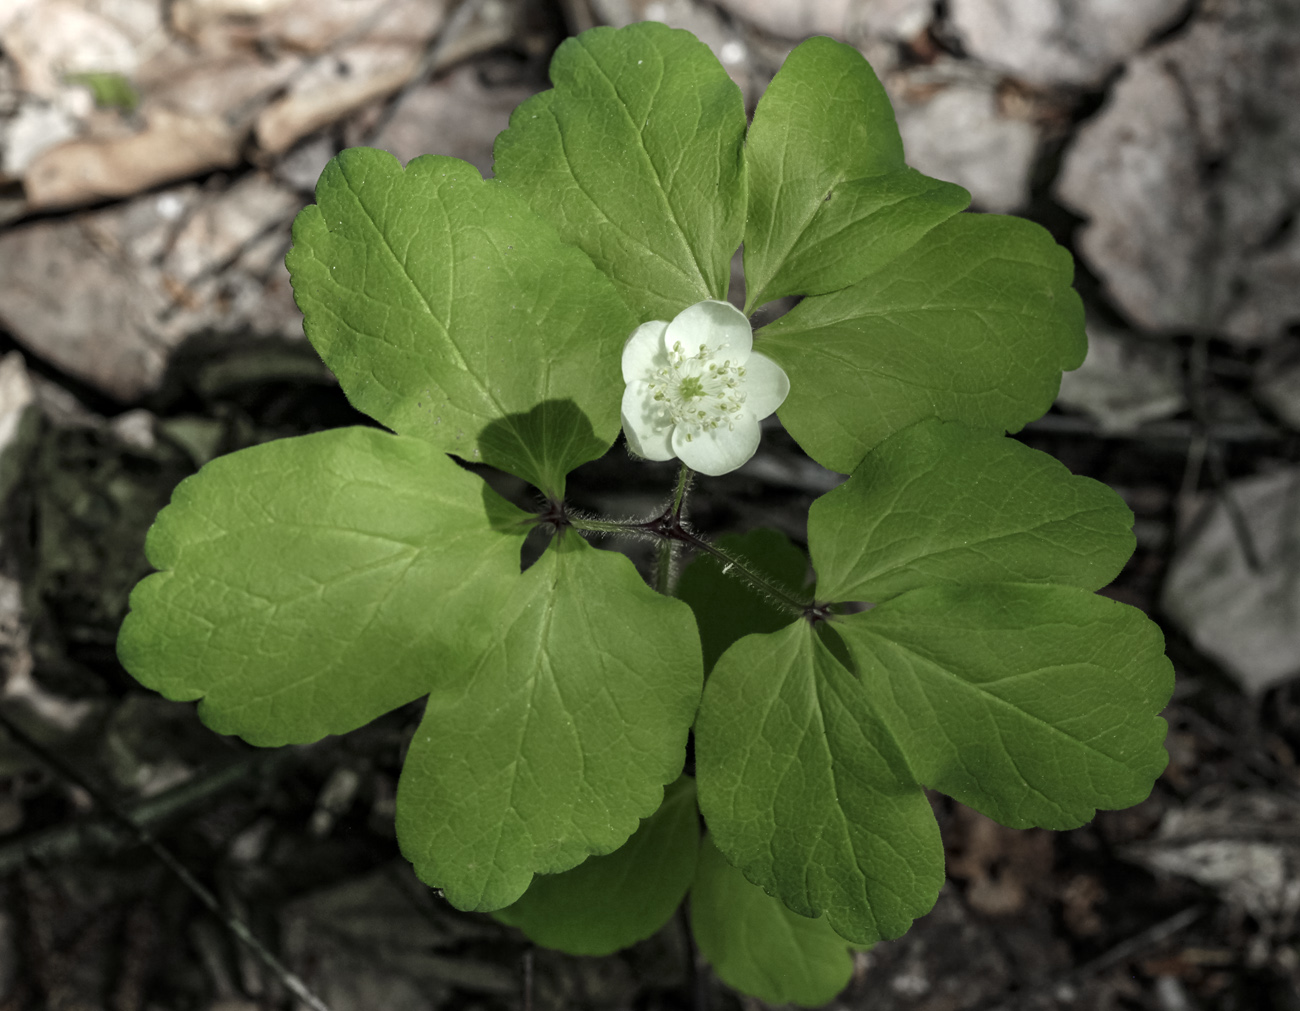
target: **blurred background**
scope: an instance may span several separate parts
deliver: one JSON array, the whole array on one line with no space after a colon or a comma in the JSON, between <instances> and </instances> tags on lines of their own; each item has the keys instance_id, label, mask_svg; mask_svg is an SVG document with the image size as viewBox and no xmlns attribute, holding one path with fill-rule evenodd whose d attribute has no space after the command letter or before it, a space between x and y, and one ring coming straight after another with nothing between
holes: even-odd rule
<instances>
[{"instance_id":1,"label":"blurred background","mask_svg":"<svg viewBox=\"0 0 1300 1011\"><path fill-rule=\"evenodd\" d=\"M1138 553L1108 594L1144 609L1165 628L1179 683L1169 711L1171 764L1147 802L1067 833L1007 830L941 796L932 797L948 849L948 881L935 910L903 938L858 955L853 982L834 1006L889 1011L1300 1009L1300 776L1300 359L1300 2L1272 0L0 0L0 673L0 974L0 1011L265 1011L302 1005L103 804L131 813L334 1010L753 1008L698 966L680 921L620 956L577 960L538 949L488 918L457 914L414 880L392 837L395 781L418 704L319 745L263 753L206 731L192 709L143 692L117 665L113 644L131 586L145 573L143 533L178 481L215 455L270 439L360 421L304 339L283 264L291 222L329 157L347 145L379 146L406 160L426 152L455 155L490 173L492 140L519 101L545 87L549 55L565 37L595 25L657 20L692 31L712 48L752 105L796 42L823 33L859 47L889 89L912 166L970 189L976 210L1026 215L1075 252L1092 345L1085 367L1066 376L1056 408L1018 437L1117 489L1137 515ZM692 517L705 532L772 526L801 541L809 502L841 479L806 460L776 425L752 462L699 494ZM670 474L614 453L574 477L576 503L625 515L653 509Z\"/></svg>"}]
</instances>

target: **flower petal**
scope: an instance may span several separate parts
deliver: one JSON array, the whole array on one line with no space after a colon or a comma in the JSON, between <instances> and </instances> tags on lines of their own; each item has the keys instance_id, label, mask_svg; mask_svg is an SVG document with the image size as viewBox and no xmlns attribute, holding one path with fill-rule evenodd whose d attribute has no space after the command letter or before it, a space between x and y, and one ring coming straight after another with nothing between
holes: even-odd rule
<instances>
[{"instance_id":1,"label":"flower petal","mask_svg":"<svg viewBox=\"0 0 1300 1011\"><path fill-rule=\"evenodd\" d=\"M718 351L724 344L728 346L722 357L738 364L746 363L752 348L752 329L746 316L728 302L707 299L681 311L668 326L664 339L665 346L670 348L679 340L687 354L694 354L702 343L711 351Z\"/></svg>"},{"instance_id":2,"label":"flower petal","mask_svg":"<svg viewBox=\"0 0 1300 1011\"><path fill-rule=\"evenodd\" d=\"M663 321L650 321L640 325L627 339L622 354L622 371L624 382L629 383L646 379L647 375L669 365L664 340L664 336L669 324Z\"/></svg>"},{"instance_id":3,"label":"flower petal","mask_svg":"<svg viewBox=\"0 0 1300 1011\"><path fill-rule=\"evenodd\" d=\"M744 391L746 395L745 408L759 421L777 411L786 398L790 389L789 377L778 364L760 352L753 352L745 364Z\"/></svg>"},{"instance_id":4,"label":"flower petal","mask_svg":"<svg viewBox=\"0 0 1300 1011\"><path fill-rule=\"evenodd\" d=\"M722 427L695 434L689 443L681 427L674 428L671 444L674 454L692 469L708 476L718 476L733 471L748 461L755 453L760 441L760 431L757 419L744 414L736 422L734 431Z\"/></svg>"},{"instance_id":5,"label":"flower petal","mask_svg":"<svg viewBox=\"0 0 1300 1011\"><path fill-rule=\"evenodd\" d=\"M675 454L672 444L672 435L675 427L665 407L653 400L649 385L641 381L633 381L626 386L622 402L622 418L624 431L629 448L638 456L648 460L663 461L674 458Z\"/></svg>"}]
</instances>

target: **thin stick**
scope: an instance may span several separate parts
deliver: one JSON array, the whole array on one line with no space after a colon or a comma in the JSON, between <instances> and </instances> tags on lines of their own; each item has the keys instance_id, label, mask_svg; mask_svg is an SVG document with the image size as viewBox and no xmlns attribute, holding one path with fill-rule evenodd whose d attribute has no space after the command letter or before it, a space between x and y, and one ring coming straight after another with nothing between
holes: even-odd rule
<instances>
[{"instance_id":1,"label":"thin stick","mask_svg":"<svg viewBox=\"0 0 1300 1011\"><path fill-rule=\"evenodd\" d=\"M0 725L12 738L69 782L83 789L104 812L120 823L160 860L204 906L216 916L232 934L247 946L293 994L315 1011L330 1011L329 1007L294 973L290 970L255 936L244 922L223 908L213 893L208 889L164 846L157 840L149 829L135 821L80 772L35 740L0 711Z\"/></svg>"}]
</instances>

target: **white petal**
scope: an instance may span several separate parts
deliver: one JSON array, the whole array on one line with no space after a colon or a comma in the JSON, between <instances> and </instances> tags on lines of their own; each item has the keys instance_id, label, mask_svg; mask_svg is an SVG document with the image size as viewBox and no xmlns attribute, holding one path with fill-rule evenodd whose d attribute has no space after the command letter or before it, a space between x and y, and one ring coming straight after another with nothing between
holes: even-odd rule
<instances>
[{"instance_id":1,"label":"white petal","mask_svg":"<svg viewBox=\"0 0 1300 1011\"><path fill-rule=\"evenodd\" d=\"M639 381L629 383L625 389L622 404L622 415L623 427L629 448L638 456L648 460L661 461L672 459L675 455L672 444L672 434L675 427L665 408L653 401L648 383Z\"/></svg>"},{"instance_id":2,"label":"white petal","mask_svg":"<svg viewBox=\"0 0 1300 1011\"><path fill-rule=\"evenodd\" d=\"M746 395L745 410L752 413L755 419L760 420L775 412L787 397L790 387L788 376L778 364L760 352L753 352L745 364L744 391Z\"/></svg>"},{"instance_id":3,"label":"white petal","mask_svg":"<svg viewBox=\"0 0 1300 1011\"><path fill-rule=\"evenodd\" d=\"M752 329L745 315L729 303L715 300L705 300L681 311L668 326L664 339L665 345L670 348L679 340L687 354L694 354L702 343L712 352L726 343L727 349L723 356L738 364L746 363L752 348Z\"/></svg>"},{"instance_id":4,"label":"white petal","mask_svg":"<svg viewBox=\"0 0 1300 1011\"><path fill-rule=\"evenodd\" d=\"M669 365L664 342L664 336L669 324L663 321L650 321L640 325L628 338L622 353L622 373L625 383L646 379L647 374Z\"/></svg>"},{"instance_id":5,"label":"white petal","mask_svg":"<svg viewBox=\"0 0 1300 1011\"><path fill-rule=\"evenodd\" d=\"M675 428L672 438L672 448L676 456L692 469L705 475L716 476L731 472L746 463L755 453L760 441L759 422L749 415L737 420L734 432L722 426L696 435L688 442L682 429Z\"/></svg>"}]
</instances>

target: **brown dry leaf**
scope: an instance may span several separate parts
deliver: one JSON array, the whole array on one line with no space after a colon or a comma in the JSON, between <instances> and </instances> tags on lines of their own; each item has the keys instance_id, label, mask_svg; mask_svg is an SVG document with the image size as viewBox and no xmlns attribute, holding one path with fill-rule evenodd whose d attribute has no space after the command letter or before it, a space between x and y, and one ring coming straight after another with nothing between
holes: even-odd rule
<instances>
[{"instance_id":1,"label":"brown dry leaf","mask_svg":"<svg viewBox=\"0 0 1300 1011\"><path fill-rule=\"evenodd\" d=\"M1077 937L1093 937L1103 932L1105 924L1096 907L1107 898L1107 893L1100 879L1093 874L1077 874L1069 880L1061 890L1062 918L1068 930Z\"/></svg>"},{"instance_id":2,"label":"brown dry leaf","mask_svg":"<svg viewBox=\"0 0 1300 1011\"><path fill-rule=\"evenodd\" d=\"M24 179L28 208L41 210L76 206L108 198L121 198L172 180L188 177L215 168L229 168L241 162L242 137L220 117L186 117L161 109L155 109L146 114L146 125L143 131L123 137L68 141L44 152L28 166Z\"/></svg>"},{"instance_id":3,"label":"brown dry leaf","mask_svg":"<svg viewBox=\"0 0 1300 1011\"><path fill-rule=\"evenodd\" d=\"M316 63L293 81L287 94L264 109L256 119L255 134L259 146L268 153L279 154L288 150L297 140L347 115L369 102L399 89L419 67L424 46L417 42L411 44L367 42L351 46Z\"/></svg>"},{"instance_id":4,"label":"brown dry leaf","mask_svg":"<svg viewBox=\"0 0 1300 1011\"><path fill-rule=\"evenodd\" d=\"M364 38L371 41L408 42L431 39L444 21L448 5L446 0L177 0L172 7L172 20L176 30L198 44L201 50L213 53L283 49L310 54L324 53L337 45Z\"/></svg>"},{"instance_id":5,"label":"brown dry leaf","mask_svg":"<svg viewBox=\"0 0 1300 1011\"><path fill-rule=\"evenodd\" d=\"M990 916L1012 915L1020 911L1031 891L1043 891L1054 862L1053 836L1039 829L1019 830L1006 828L970 808L958 806L956 816L956 838L949 843L947 867L949 876L967 882L967 901L973 909Z\"/></svg>"},{"instance_id":6,"label":"brown dry leaf","mask_svg":"<svg viewBox=\"0 0 1300 1011\"><path fill-rule=\"evenodd\" d=\"M65 74L81 72L114 72L129 76L135 70L138 60L136 46L127 34L111 21L92 12L73 0L46 0L30 5L11 20L0 35L0 47L17 68L19 89L29 94L52 99L62 88Z\"/></svg>"}]
</instances>

